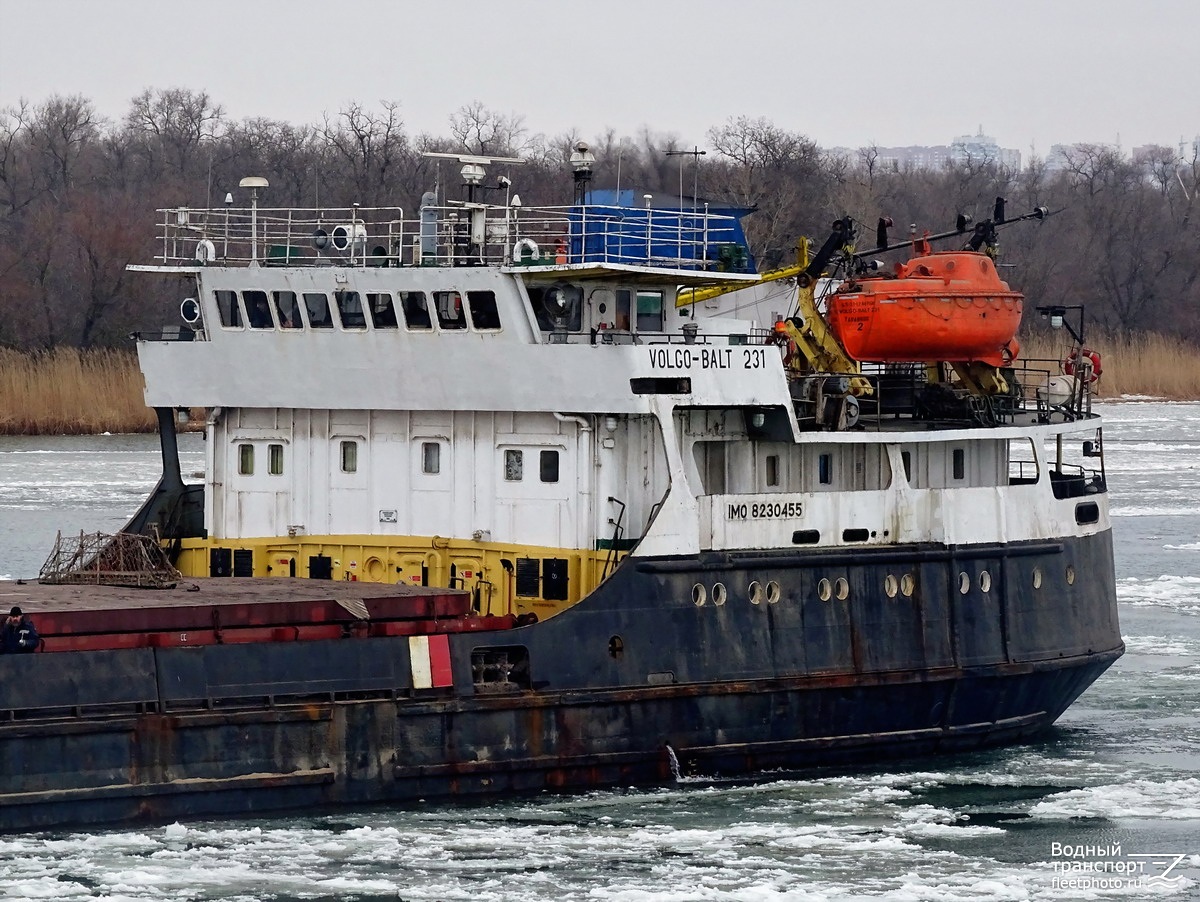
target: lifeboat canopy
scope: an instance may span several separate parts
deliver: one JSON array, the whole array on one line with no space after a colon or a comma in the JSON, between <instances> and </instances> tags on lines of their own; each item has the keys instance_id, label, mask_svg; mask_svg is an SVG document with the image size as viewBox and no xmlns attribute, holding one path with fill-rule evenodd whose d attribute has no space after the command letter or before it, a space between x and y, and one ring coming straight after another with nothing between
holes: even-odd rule
<instances>
[{"instance_id":1,"label":"lifeboat canopy","mask_svg":"<svg viewBox=\"0 0 1200 902\"><path fill-rule=\"evenodd\" d=\"M894 274L850 278L829 297L827 315L831 329L850 357L859 362L982 362L997 367L1010 365L1018 352L1015 336L1022 316L1023 296L1000 279L992 259L984 253L956 251L926 254L896 265Z\"/></svg>"}]
</instances>

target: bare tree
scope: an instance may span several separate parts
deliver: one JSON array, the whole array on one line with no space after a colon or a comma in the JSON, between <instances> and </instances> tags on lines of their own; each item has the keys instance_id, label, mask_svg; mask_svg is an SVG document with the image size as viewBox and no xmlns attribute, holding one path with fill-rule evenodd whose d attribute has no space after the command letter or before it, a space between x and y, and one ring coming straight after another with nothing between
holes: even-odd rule
<instances>
[{"instance_id":1,"label":"bare tree","mask_svg":"<svg viewBox=\"0 0 1200 902\"><path fill-rule=\"evenodd\" d=\"M69 191L73 186L74 170L87 145L97 139L99 119L90 100L79 95L63 96L55 95L34 110L29 129L33 150L44 162L46 169L46 181L53 190Z\"/></svg>"},{"instance_id":2,"label":"bare tree","mask_svg":"<svg viewBox=\"0 0 1200 902\"><path fill-rule=\"evenodd\" d=\"M505 114L490 109L477 100L458 108L450 117L450 130L460 149L468 153L489 156L516 156L528 149L527 132L524 116L516 113Z\"/></svg>"},{"instance_id":3,"label":"bare tree","mask_svg":"<svg viewBox=\"0 0 1200 902\"><path fill-rule=\"evenodd\" d=\"M373 205L378 204L393 169L411 150L397 102L382 101L380 112L372 112L356 102L344 107L335 118L326 117L318 133L329 149L332 164L346 169L348 177L342 188L351 201Z\"/></svg>"},{"instance_id":4,"label":"bare tree","mask_svg":"<svg viewBox=\"0 0 1200 902\"><path fill-rule=\"evenodd\" d=\"M167 168L182 179L196 172L202 142L215 140L222 132L224 121L224 109L212 101L207 92L176 88L158 90L148 89L133 99L125 121L127 128L141 137L141 149L152 176Z\"/></svg>"}]
</instances>

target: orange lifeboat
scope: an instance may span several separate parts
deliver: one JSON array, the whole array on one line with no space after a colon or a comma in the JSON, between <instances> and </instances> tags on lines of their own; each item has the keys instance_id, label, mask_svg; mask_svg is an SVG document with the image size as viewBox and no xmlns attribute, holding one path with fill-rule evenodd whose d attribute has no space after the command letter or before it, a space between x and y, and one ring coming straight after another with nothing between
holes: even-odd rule
<instances>
[{"instance_id":1,"label":"orange lifeboat","mask_svg":"<svg viewBox=\"0 0 1200 902\"><path fill-rule=\"evenodd\" d=\"M1024 298L999 278L992 260L983 253L959 251L927 254L896 265L894 276L870 276L848 280L829 297L827 313L829 327L852 359L871 362L980 361L997 367L1011 364L1019 349L1015 337L1021 318Z\"/></svg>"}]
</instances>

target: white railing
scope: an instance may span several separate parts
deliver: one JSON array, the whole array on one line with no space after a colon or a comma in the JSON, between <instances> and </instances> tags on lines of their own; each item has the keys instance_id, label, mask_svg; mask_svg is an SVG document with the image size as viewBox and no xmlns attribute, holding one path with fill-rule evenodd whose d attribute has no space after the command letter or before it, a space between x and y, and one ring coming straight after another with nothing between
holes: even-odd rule
<instances>
[{"instance_id":1,"label":"white railing","mask_svg":"<svg viewBox=\"0 0 1200 902\"><path fill-rule=\"evenodd\" d=\"M332 209L286 208L159 209L161 262L168 265L239 265L256 261L265 265L428 266L481 265L539 267L621 264L683 270L749 272L749 263L737 218L698 210L660 210L599 205L533 208L465 204L421 208L418 218L406 220L400 207Z\"/></svg>"},{"instance_id":2,"label":"white railing","mask_svg":"<svg viewBox=\"0 0 1200 902\"><path fill-rule=\"evenodd\" d=\"M356 207L348 209L266 208L233 208L200 209L183 207L160 209L161 261L165 264L241 264L257 261L266 264L291 264L337 262L349 265L386 264L387 259L397 260L404 243L404 211L398 207L364 208Z\"/></svg>"}]
</instances>

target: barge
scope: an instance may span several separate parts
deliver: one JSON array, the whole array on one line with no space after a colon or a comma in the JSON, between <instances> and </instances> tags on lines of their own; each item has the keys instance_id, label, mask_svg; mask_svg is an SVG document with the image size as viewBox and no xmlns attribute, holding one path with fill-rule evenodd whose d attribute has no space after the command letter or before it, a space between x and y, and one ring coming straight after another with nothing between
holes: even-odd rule
<instances>
[{"instance_id":1,"label":"barge","mask_svg":"<svg viewBox=\"0 0 1200 902\"><path fill-rule=\"evenodd\" d=\"M674 773L727 774L966 749L1025 739L1045 730L1121 653L1100 418L1091 411L1092 368L1012 361L1011 329L936 361L888 342L885 360L856 360L821 317L817 276L856 265L849 220L796 272L790 308L749 320L737 289L759 284L736 210L686 200L656 209L589 188L589 153L575 149L575 203L561 208L523 208L506 177L487 187L488 170L518 161L462 156L463 200L426 194L415 217L399 209L300 210L263 208L267 179L243 179L247 208L160 210L159 259L135 267L180 299L180 323L136 338L148 405L157 410L165 464L159 484L125 529L166 554L153 589L110 561L103 544L47 568L40 582L0 588L35 619L43 642L38 654L0 656L0 830L665 781ZM206 463L202 483L183 479L174 440L177 422L202 415ZM1002 292L974 306L1020 313L1019 295Z\"/></svg>"}]
</instances>

